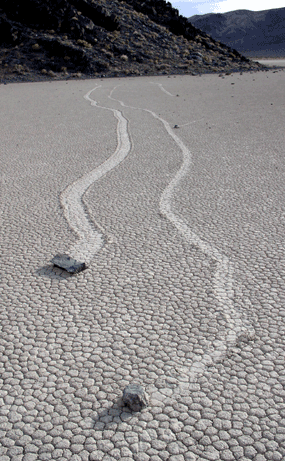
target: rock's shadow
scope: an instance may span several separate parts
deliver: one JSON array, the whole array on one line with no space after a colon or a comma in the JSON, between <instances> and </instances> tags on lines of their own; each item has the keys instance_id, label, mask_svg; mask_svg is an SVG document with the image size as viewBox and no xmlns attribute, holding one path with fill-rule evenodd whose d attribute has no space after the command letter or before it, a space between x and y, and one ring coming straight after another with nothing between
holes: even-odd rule
<instances>
[{"instance_id":1,"label":"rock's shadow","mask_svg":"<svg viewBox=\"0 0 285 461\"><path fill-rule=\"evenodd\" d=\"M126 406L124 404L121 396L113 404L113 405L107 408L104 408L99 411L96 416L93 416L93 429L100 429L100 427L105 429L114 423L121 423L127 421L133 417L136 413L132 411Z\"/></svg>"}]
</instances>

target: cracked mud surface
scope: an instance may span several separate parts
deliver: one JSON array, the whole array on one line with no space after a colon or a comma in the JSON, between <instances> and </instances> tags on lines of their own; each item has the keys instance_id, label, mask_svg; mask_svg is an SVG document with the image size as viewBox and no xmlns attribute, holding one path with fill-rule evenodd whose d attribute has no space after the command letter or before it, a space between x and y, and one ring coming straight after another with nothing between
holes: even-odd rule
<instances>
[{"instance_id":1,"label":"cracked mud surface","mask_svg":"<svg viewBox=\"0 0 285 461\"><path fill-rule=\"evenodd\" d=\"M3 109L0 116L3 144L3 174L2 241L5 264L1 276L1 371L0 382L1 460L87 460L183 461L188 460L283 460L285 453L284 360L284 127L282 91L285 73L231 75L224 80L216 76L133 79L8 85L0 87ZM126 157L85 189L82 196L85 213L95 230L103 235L103 244L93 256L86 271L72 277L47 263L54 254L67 252L79 240L66 219L60 200L61 193L81 178L88 177L114 154L124 133L129 137L131 148ZM131 382L142 383L150 397L150 405L140 413L132 413L121 405L122 390ZM166 200L171 212L191 230L192 240L180 231L161 206L162 194L183 169L183 174ZM217 253L230 262L231 271L221 274ZM223 304L215 287L217 276L224 280ZM121 131L113 111L119 111L128 123ZM181 145L190 153L191 161L186 168ZM88 93L97 106L83 98ZM234 341L226 341L232 332Z\"/></svg>"}]
</instances>

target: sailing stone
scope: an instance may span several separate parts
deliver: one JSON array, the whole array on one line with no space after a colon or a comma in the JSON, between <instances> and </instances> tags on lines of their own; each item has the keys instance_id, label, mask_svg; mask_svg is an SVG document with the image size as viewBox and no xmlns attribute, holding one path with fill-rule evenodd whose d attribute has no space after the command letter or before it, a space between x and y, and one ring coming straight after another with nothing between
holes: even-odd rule
<instances>
[{"instance_id":1,"label":"sailing stone","mask_svg":"<svg viewBox=\"0 0 285 461\"><path fill-rule=\"evenodd\" d=\"M146 407L148 403L148 399L147 395L144 390L143 387L138 384L130 384L124 389L123 394L123 400L124 404L134 411L137 412L141 410L145 407Z\"/></svg>"},{"instance_id":2,"label":"sailing stone","mask_svg":"<svg viewBox=\"0 0 285 461\"><path fill-rule=\"evenodd\" d=\"M57 254L51 261L55 266L63 269L70 273L77 273L82 271L86 269L87 267L85 263L84 262L80 262L76 260L65 254Z\"/></svg>"}]
</instances>

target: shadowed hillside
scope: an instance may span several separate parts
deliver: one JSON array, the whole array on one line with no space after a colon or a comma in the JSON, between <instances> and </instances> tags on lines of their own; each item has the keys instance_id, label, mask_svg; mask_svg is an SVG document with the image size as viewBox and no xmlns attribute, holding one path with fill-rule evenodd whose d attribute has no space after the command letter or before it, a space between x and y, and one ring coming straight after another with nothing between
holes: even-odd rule
<instances>
[{"instance_id":1,"label":"shadowed hillside","mask_svg":"<svg viewBox=\"0 0 285 461\"><path fill-rule=\"evenodd\" d=\"M141 75L219 72L223 71L227 72L261 68L258 64L251 62L237 51L217 42L191 24L164 0L147 0L143 2L136 0L10 0L2 0L0 11L0 78L4 81L35 80L53 78Z\"/></svg>"},{"instance_id":2,"label":"shadowed hillside","mask_svg":"<svg viewBox=\"0 0 285 461\"><path fill-rule=\"evenodd\" d=\"M215 14L195 15L189 18L189 22L196 27L200 28L217 40L219 40L228 45L235 48L242 53L248 56L264 57L268 56L285 57L285 8L280 8L261 11L238 10L221 14Z\"/></svg>"}]
</instances>

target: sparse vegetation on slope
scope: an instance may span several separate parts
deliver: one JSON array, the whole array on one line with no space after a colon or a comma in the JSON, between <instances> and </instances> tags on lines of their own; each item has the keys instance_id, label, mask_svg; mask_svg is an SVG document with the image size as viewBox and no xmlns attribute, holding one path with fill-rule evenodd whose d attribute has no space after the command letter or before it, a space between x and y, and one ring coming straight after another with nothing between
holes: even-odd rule
<instances>
[{"instance_id":1,"label":"sparse vegetation on slope","mask_svg":"<svg viewBox=\"0 0 285 461\"><path fill-rule=\"evenodd\" d=\"M143 2L136 0L28 0L2 0L0 14L0 81L26 81L53 78L113 76L219 72L223 71L228 72L240 70L259 69L259 65L250 61L235 50L214 40L190 24L168 3L163 0L147 0Z\"/></svg>"}]
</instances>

